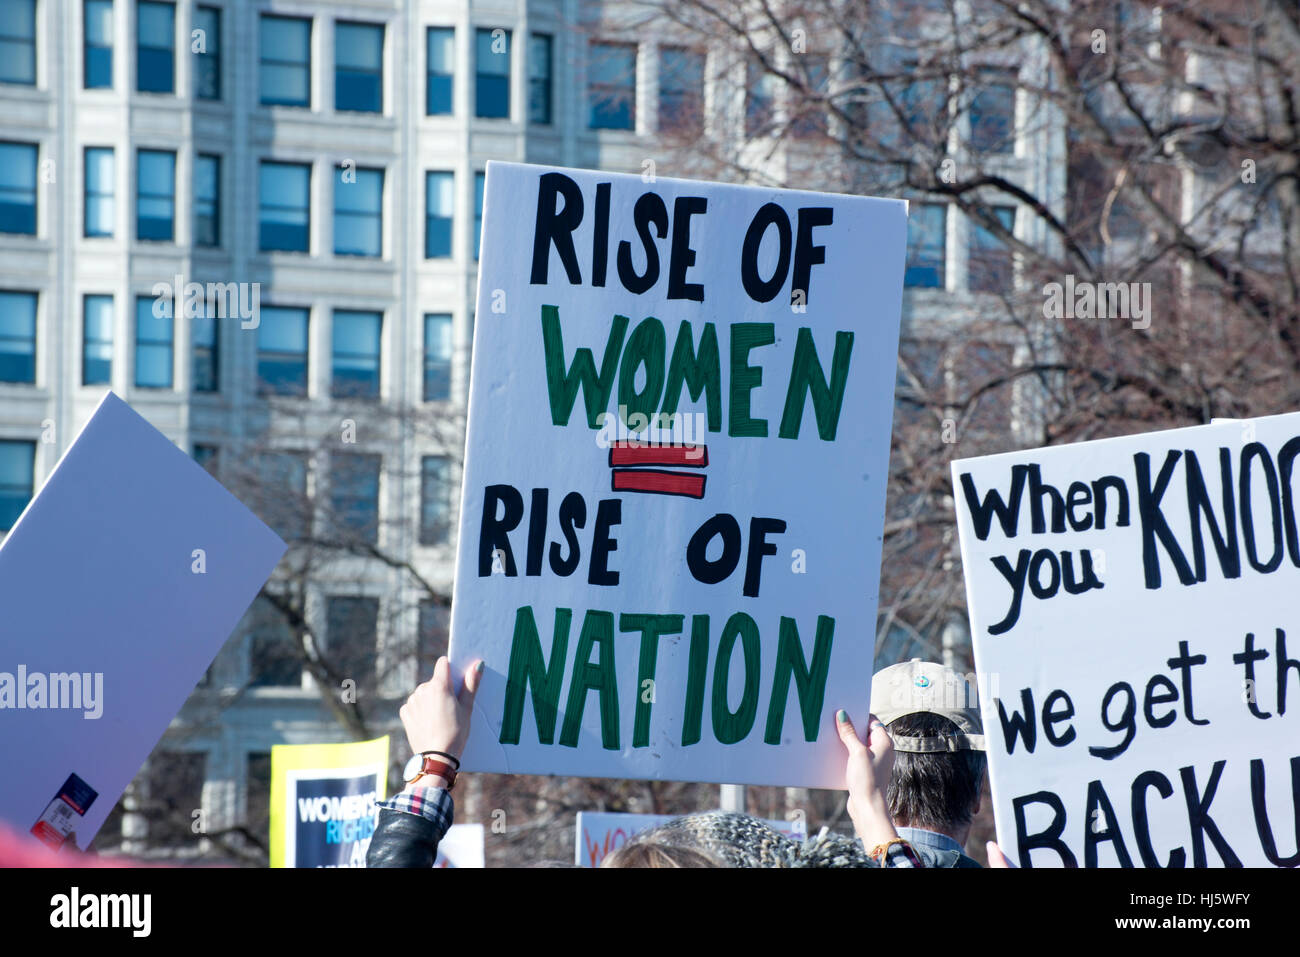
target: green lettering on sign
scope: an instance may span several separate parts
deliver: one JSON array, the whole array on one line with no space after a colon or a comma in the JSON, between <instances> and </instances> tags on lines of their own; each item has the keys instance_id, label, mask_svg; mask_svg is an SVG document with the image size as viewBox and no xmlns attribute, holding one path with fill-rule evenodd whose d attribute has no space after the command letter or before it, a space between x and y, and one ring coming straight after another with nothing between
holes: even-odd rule
<instances>
[{"instance_id":1,"label":"green lettering on sign","mask_svg":"<svg viewBox=\"0 0 1300 957\"><path fill-rule=\"evenodd\" d=\"M799 328L789 384L779 432L781 438L798 439L807 396L811 391L819 435L825 442L835 439L847 379L854 336L852 331L837 331L832 366L831 381L828 385L818 357L810 328Z\"/></svg>"},{"instance_id":2,"label":"green lettering on sign","mask_svg":"<svg viewBox=\"0 0 1300 957\"><path fill-rule=\"evenodd\" d=\"M745 738L752 728L757 711L759 691L761 645L758 626L750 616L738 611L729 618L722 631L714 667L712 711L713 728L716 739L723 744L733 744ZM734 713L728 709L728 685L731 659L737 638L741 638L745 668L745 679L741 703Z\"/></svg>"},{"instance_id":3,"label":"green lettering on sign","mask_svg":"<svg viewBox=\"0 0 1300 957\"><path fill-rule=\"evenodd\" d=\"M560 744L571 748L578 745L584 707L590 690L598 691L600 706L602 746L606 749L617 750L620 746L614 639L614 615L609 612L589 610L586 614L575 657L575 668L568 697ZM592 663L591 655L598 647L598 663Z\"/></svg>"},{"instance_id":4,"label":"green lettering on sign","mask_svg":"<svg viewBox=\"0 0 1300 957\"><path fill-rule=\"evenodd\" d=\"M659 403L663 388L666 345L666 334L662 323L654 317L648 317L637 325L628 341L620 364L618 397L620 414L625 416L624 421L634 433L646 429ZM635 388L636 372L639 365L644 365L646 370L645 386L638 392Z\"/></svg>"},{"instance_id":5,"label":"green lettering on sign","mask_svg":"<svg viewBox=\"0 0 1300 957\"><path fill-rule=\"evenodd\" d=\"M827 616L818 616L811 667L806 664L802 645L794 619L783 616L780 621L780 628L774 679L764 741L769 744L780 744L790 682L793 676L801 709L805 741L810 742L817 740L830 661L835 620Z\"/></svg>"},{"instance_id":6,"label":"green lettering on sign","mask_svg":"<svg viewBox=\"0 0 1300 957\"><path fill-rule=\"evenodd\" d=\"M644 747L649 745L649 728L655 689L654 684L656 673L659 639L665 635L681 633L684 625L684 615L656 614L620 614L619 629L624 632L641 631L641 636L634 724L633 747Z\"/></svg>"},{"instance_id":7,"label":"green lettering on sign","mask_svg":"<svg viewBox=\"0 0 1300 957\"><path fill-rule=\"evenodd\" d=\"M751 391L762 383L762 368L748 365L748 355L752 349L773 344L775 340L774 323L738 323L731 326L730 355L729 420L728 435L734 437L766 437L768 433L767 419L756 419L751 417Z\"/></svg>"},{"instance_id":8,"label":"green lettering on sign","mask_svg":"<svg viewBox=\"0 0 1300 957\"><path fill-rule=\"evenodd\" d=\"M710 432L720 432L722 416L720 360L716 329L713 323L705 323L697 350L693 343L689 321L684 320L680 324L668 370L661 412L669 417L668 422L670 427L679 403L683 386L688 389L691 401L698 401L702 393L706 393L707 427Z\"/></svg>"},{"instance_id":9,"label":"green lettering on sign","mask_svg":"<svg viewBox=\"0 0 1300 957\"><path fill-rule=\"evenodd\" d=\"M554 738L558 699L562 681L572 614L571 608L556 608L550 663L543 655L532 606L524 606L517 609L508 669L503 721L499 741L504 744L519 744L525 697L531 684L535 719L540 743L551 744Z\"/></svg>"},{"instance_id":10,"label":"green lettering on sign","mask_svg":"<svg viewBox=\"0 0 1300 957\"><path fill-rule=\"evenodd\" d=\"M682 742L683 747L701 741L702 716L708 660L708 641L709 615L693 615L692 620L692 631L689 649L688 680L685 701Z\"/></svg>"},{"instance_id":11,"label":"green lettering on sign","mask_svg":"<svg viewBox=\"0 0 1300 957\"><path fill-rule=\"evenodd\" d=\"M576 349L571 367L566 371L564 363L564 349L558 307L544 304L541 313L548 391L553 424L566 427L571 415L578 389L582 388L589 428L599 429L598 418L607 408L629 319L623 316L614 316L599 375L596 371L593 354L589 348Z\"/></svg>"}]
</instances>

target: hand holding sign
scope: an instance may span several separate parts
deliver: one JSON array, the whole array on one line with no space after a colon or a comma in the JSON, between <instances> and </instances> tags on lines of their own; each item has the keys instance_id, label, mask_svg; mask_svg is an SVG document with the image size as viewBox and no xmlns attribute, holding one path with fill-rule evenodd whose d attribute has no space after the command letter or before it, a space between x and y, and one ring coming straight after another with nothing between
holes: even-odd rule
<instances>
[{"instance_id":1,"label":"hand holding sign","mask_svg":"<svg viewBox=\"0 0 1300 957\"><path fill-rule=\"evenodd\" d=\"M454 692L449 659L443 655L436 663L433 676L414 690L399 712L413 755L437 751L459 758L469 736L474 700L483 672L483 661L479 661L468 669L459 693Z\"/></svg>"},{"instance_id":2,"label":"hand holding sign","mask_svg":"<svg viewBox=\"0 0 1300 957\"><path fill-rule=\"evenodd\" d=\"M884 725L873 714L868 717L868 742L862 743L847 713L841 710L837 716L837 731L848 752L846 783L849 791L848 810L856 833L868 849L899 838L888 811L886 792L891 775L895 756L892 741Z\"/></svg>"}]
</instances>

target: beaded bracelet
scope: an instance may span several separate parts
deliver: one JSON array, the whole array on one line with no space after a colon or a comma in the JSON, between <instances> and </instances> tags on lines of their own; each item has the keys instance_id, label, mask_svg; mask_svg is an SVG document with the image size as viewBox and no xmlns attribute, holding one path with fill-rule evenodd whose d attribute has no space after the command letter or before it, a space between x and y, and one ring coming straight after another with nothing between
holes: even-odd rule
<instances>
[{"instance_id":1,"label":"beaded bracelet","mask_svg":"<svg viewBox=\"0 0 1300 957\"><path fill-rule=\"evenodd\" d=\"M883 866L889 855L889 849L895 845L899 845L901 853L916 867L921 867L922 863L907 840L900 838L894 838L875 846L869 853L869 857Z\"/></svg>"}]
</instances>

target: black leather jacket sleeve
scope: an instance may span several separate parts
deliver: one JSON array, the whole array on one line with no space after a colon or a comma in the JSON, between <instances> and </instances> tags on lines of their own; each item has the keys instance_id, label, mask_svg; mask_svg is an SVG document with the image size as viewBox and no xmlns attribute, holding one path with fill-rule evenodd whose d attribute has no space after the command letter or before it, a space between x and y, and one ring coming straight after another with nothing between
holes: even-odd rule
<instances>
[{"instance_id":1,"label":"black leather jacket sleeve","mask_svg":"<svg viewBox=\"0 0 1300 957\"><path fill-rule=\"evenodd\" d=\"M431 868L436 860L438 844L443 832L434 822L416 814L381 807L377 825L366 855L366 868Z\"/></svg>"}]
</instances>

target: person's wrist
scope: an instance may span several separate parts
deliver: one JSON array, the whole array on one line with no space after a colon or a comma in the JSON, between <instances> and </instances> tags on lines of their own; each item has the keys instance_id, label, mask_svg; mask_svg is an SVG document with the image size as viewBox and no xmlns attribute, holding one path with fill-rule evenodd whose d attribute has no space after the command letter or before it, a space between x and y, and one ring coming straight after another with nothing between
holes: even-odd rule
<instances>
[{"instance_id":1,"label":"person's wrist","mask_svg":"<svg viewBox=\"0 0 1300 957\"><path fill-rule=\"evenodd\" d=\"M425 749L420 753L426 755L432 755L442 760L450 760L454 765L459 766L461 757L462 747L457 746L455 742L447 744L437 745Z\"/></svg>"},{"instance_id":2,"label":"person's wrist","mask_svg":"<svg viewBox=\"0 0 1300 957\"><path fill-rule=\"evenodd\" d=\"M852 800L851 816L874 817L890 820L887 804L883 795L876 794L871 796L856 798Z\"/></svg>"},{"instance_id":3,"label":"person's wrist","mask_svg":"<svg viewBox=\"0 0 1300 957\"><path fill-rule=\"evenodd\" d=\"M445 789L449 789L450 783L447 779L439 775L422 773L406 784L405 790L409 792L414 791L421 788L430 787Z\"/></svg>"},{"instance_id":4,"label":"person's wrist","mask_svg":"<svg viewBox=\"0 0 1300 957\"><path fill-rule=\"evenodd\" d=\"M438 752L444 755L449 755L459 761L464 749L464 744L455 740L439 739L429 739L421 743L419 750L415 751L416 754L424 754Z\"/></svg>"},{"instance_id":5,"label":"person's wrist","mask_svg":"<svg viewBox=\"0 0 1300 957\"><path fill-rule=\"evenodd\" d=\"M883 799L856 799L850 806L850 817L854 824L855 832L870 846L899 836Z\"/></svg>"},{"instance_id":6,"label":"person's wrist","mask_svg":"<svg viewBox=\"0 0 1300 957\"><path fill-rule=\"evenodd\" d=\"M855 826L855 831L865 846L869 849L900 837L893 825L888 822L869 821L860 826Z\"/></svg>"}]
</instances>

